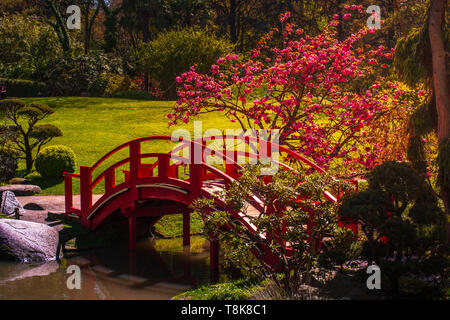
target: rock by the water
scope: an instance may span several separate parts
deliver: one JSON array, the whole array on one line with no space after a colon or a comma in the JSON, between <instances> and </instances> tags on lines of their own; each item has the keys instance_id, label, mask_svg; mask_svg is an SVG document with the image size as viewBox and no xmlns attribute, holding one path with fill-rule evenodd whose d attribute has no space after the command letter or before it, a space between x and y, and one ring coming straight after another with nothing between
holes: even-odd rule
<instances>
[{"instance_id":1,"label":"rock by the water","mask_svg":"<svg viewBox=\"0 0 450 320\"><path fill-rule=\"evenodd\" d=\"M38 204L34 203L28 203L22 207L25 209L29 210L33 210L40 211L44 210L44 208Z\"/></svg>"},{"instance_id":2,"label":"rock by the water","mask_svg":"<svg viewBox=\"0 0 450 320\"><path fill-rule=\"evenodd\" d=\"M48 226L43 224L25 221L6 219L0 219L0 260L12 260L25 262L36 261L46 261L55 259L58 251L59 239L58 231Z\"/></svg>"},{"instance_id":3,"label":"rock by the water","mask_svg":"<svg viewBox=\"0 0 450 320\"><path fill-rule=\"evenodd\" d=\"M16 196L32 196L32 195L41 193L41 189L39 186L33 185L26 185L18 184L16 185L11 185L1 186L0 188L0 192L9 191L13 192Z\"/></svg>"}]
</instances>

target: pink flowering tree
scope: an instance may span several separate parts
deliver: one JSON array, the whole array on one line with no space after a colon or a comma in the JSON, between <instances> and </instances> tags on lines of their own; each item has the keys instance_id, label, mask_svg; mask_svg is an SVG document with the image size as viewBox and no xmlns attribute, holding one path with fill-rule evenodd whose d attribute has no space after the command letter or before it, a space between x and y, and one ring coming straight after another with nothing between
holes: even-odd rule
<instances>
[{"instance_id":1,"label":"pink flowering tree","mask_svg":"<svg viewBox=\"0 0 450 320\"><path fill-rule=\"evenodd\" d=\"M361 11L360 6L351 6L348 13L341 17L336 15L323 33L315 37L304 35L302 30L289 23L289 12L282 16L283 29L281 41L274 36L280 31L274 28L245 59L233 53L219 59L208 74L197 74L195 66L175 79L178 84L178 100L172 112L167 115L170 126L182 122L187 123L191 119L203 113L221 112L233 122L238 122L243 130L254 129L279 129L280 143L301 153L326 169L339 166L341 171L353 172L373 168L378 146L372 141L370 146L364 145L369 135L366 129L395 103L401 92L395 92L395 86L377 76L393 56L393 51L381 46L373 48L363 42L363 37L376 31L365 28L341 41L336 38L336 27L345 20L350 19L352 10ZM268 45L278 40L279 45ZM391 90L392 94L386 94L386 89Z\"/></svg>"}]
</instances>

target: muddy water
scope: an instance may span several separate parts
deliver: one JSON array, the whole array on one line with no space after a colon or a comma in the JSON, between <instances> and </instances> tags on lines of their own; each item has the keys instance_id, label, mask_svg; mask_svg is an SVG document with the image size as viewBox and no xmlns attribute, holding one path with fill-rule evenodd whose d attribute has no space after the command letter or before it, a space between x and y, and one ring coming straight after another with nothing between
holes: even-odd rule
<instances>
[{"instance_id":1,"label":"muddy water","mask_svg":"<svg viewBox=\"0 0 450 320\"><path fill-rule=\"evenodd\" d=\"M134 254L130 254L126 246L120 246L83 252L71 257L66 257L59 262L53 261L42 264L21 264L5 262L0 262L0 299L73 299L92 300L115 299L169 299L178 294L196 286L208 283L210 279L208 242L200 237L193 237L191 246L183 248L181 239L167 240L143 240L138 242L137 249ZM69 265L79 265L81 272L81 289L68 290L67 284L70 274L66 274Z\"/></svg>"}]
</instances>

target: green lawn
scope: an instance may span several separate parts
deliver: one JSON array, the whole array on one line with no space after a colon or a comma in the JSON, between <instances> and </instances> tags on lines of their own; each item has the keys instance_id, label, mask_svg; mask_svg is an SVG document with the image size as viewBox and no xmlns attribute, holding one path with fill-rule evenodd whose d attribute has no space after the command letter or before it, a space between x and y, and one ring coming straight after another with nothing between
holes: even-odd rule
<instances>
[{"instance_id":1,"label":"green lawn","mask_svg":"<svg viewBox=\"0 0 450 320\"><path fill-rule=\"evenodd\" d=\"M143 101L123 99L104 98L68 97L55 97L51 98L24 98L23 100L29 103L33 102L47 104L56 109L55 113L41 122L58 126L63 132L63 136L53 140L49 145L64 145L73 149L78 158L77 168L81 166L92 166L105 154L116 147L124 143L137 138L156 135L171 135L174 130L183 127L168 127L168 120L165 115L173 108L174 102L160 101ZM43 179L33 172L30 176L33 183L40 185L43 190L42 194L64 194L64 182L60 179ZM203 121L203 131L213 127L222 130L228 128L237 128L237 124L233 124L220 114L213 113L200 116L199 120ZM176 144L169 142L154 142L143 145L143 152L169 152ZM104 169L115 161L126 157L126 149L102 168ZM189 125L183 126L193 134L193 121ZM19 174L24 174L24 165L22 162L19 166ZM78 185L74 183L74 192L78 191Z\"/></svg>"}]
</instances>

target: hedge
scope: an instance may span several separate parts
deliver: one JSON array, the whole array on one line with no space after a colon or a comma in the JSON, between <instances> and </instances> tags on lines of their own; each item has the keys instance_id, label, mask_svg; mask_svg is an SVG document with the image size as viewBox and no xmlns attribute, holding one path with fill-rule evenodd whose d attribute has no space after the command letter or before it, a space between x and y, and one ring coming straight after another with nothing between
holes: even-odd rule
<instances>
[{"instance_id":1,"label":"hedge","mask_svg":"<svg viewBox=\"0 0 450 320\"><path fill-rule=\"evenodd\" d=\"M157 100L157 98L151 93L146 91L138 90L126 90L128 91L123 91L115 93L112 97L117 98L129 99L140 100Z\"/></svg>"},{"instance_id":2,"label":"hedge","mask_svg":"<svg viewBox=\"0 0 450 320\"><path fill-rule=\"evenodd\" d=\"M5 83L7 89L7 93L9 97L32 97L47 96L49 95L47 86L45 83L32 81L28 80L16 79L0 78L0 83Z\"/></svg>"}]
</instances>

